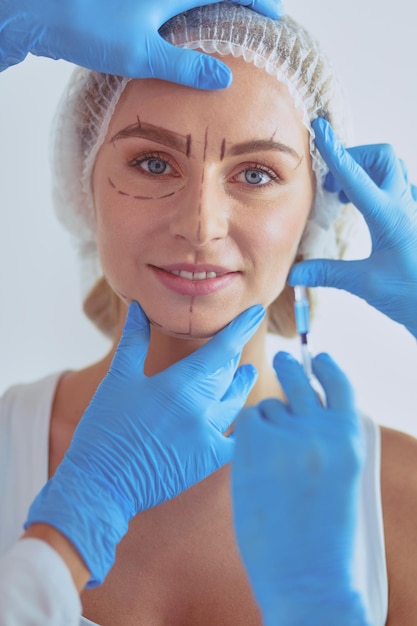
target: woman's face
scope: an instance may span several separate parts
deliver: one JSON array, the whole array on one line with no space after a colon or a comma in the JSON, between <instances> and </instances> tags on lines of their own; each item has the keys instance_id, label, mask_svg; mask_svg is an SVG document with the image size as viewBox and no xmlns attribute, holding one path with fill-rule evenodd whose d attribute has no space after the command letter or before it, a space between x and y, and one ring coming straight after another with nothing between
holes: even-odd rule
<instances>
[{"instance_id":1,"label":"woman's face","mask_svg":"<svg viewBox=\"0 0 417 626\"><path fill-rule=\"evenodd\" d=\"M282 291L314 199L314 178L311 168L308 133L286 87L265 72L240 59L226 57L234 77L232 86L222 91L205 92L154 79L131 81L124 91L111 120L107 136L97 156L93 176L93 184L99 251L103 270L110 285L125 302L138 300L152 323L163 332L179 337L200 338L212 336L249 306L259 302L267 307Z\"/></svg>"}]
</instances>

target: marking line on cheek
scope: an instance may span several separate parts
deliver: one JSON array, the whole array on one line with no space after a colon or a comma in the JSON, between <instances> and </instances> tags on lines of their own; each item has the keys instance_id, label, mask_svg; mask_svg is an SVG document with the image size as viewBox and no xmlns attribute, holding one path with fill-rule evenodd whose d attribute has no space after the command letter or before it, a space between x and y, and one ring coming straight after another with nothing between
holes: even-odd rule
<instances>
[{"instance_id":1,"label":"marking line on cheek","mask_svg":"<svg viewBox=\"0 0 417 626\"><path fill-rule=\"evenodd\" d=\"M137 125L139 129L143 127L142 126L141 124L139 115L135 116L137 117Z\"/></svg>"},{"instance_id":2,"label":"marking line on cheek","mask_svg":"<svg viewBox=\"0 0 417 626\"><path fill-rule=\"evenodd\" d=\"M185 187L185 185L184 184L181 188L173 192L171 192L162 196L160 196L154 199L162 199L166 198L171 197L176 194L183 190Z\"/></svg>"},{"instance_id":3,"label":"marking line on cheek","mask_svg":"<svg viewBox=\"0 0 417 626\"><path fill-rule=\"evenodd\" d=\"M304 155L302 155L299 161L294 170L295 171L296 171L303 161L304 159Z\"/></svg>"},{"instance_id":4,"label":"marking line on cheek","mask_svg":"<svg viewBox=\"0 0 417 626\"><path fill-rule=\"evenodd\" d=\"M205 136L204 149L203 156L203 160L205 163L206 159L208 143L208 127L206 127Z\"/></svg>"},{"instance_id":5,"label":"marking line on cheek","mask_svg":"<svg viewBox=\"0 0 417 626\"><path fill-rule=\"evenodd\" d=\"M132 197L137 200L157 200L167 198L172 196L181 191L185 188L185 185L178 190L165 195L156 197L136 195L134 196L117 188L113 182L108 176L108 182L111 187L116 190L118 194L127 197Z\"/></svg>"}]
</instances>

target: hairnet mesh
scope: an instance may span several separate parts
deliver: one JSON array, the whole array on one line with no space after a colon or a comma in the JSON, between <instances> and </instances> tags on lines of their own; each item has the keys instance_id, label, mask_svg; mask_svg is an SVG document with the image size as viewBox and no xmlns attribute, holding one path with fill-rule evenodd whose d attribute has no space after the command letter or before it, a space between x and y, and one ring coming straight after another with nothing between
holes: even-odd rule
<instances>
[{"instance_id":1,"label":"hairnet mesh","mask_svg":"<svg viewBox=\"0 0 417 626\"><path fill-rule=\"evenodd\" d=\"M345 109L339 85L330 66L319 47L306 30L288 16L277 21L264 17L249 9L226 2L216 4L191 10L172 19L160 29L160 34L168 41L178 46L238 57L265 70L287 86L296 106L302 113L303 122L310 133L310 148L317 185L315 202L300 245L299 255L305 258L321 257L338 258L345 245L343 238L343 225L347 224L346 213L341 217L341 206L336 195L327 192L321 187L327 169L315 146L311 122L319 115L329 120L343 141L346 128ZM93 168L97 153L105 138L110 120L121 95L129 80L76 67L63 96L55 118L52 153L54 205L59 219L73 235L79 248L82 264L83 294L87 294L102 274L97 252L95 220L91 182Z\"/></svg>"}]
</instances>

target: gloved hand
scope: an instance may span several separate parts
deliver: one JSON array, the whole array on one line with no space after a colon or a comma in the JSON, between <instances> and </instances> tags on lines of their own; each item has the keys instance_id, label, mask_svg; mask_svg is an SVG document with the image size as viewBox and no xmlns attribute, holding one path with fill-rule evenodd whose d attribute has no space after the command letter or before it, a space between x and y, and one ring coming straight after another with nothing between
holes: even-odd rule
<instances>
[{"instance_id":1,"label":"gloved hand","mask_svg":"<svg viewBox=\"0 0 417 626\"><path fill-rule=\"evenodd\" d=\"M25 527L39 521L55 527L70 540L82 557L91 573L90 587L101 583L113 563L116 546L127 530L129 520L136 514L174 497L231 460L234 442L223 435L244 404L256 377L256 369L248 364L236 370L242 348L255 332L265 313L261 306L252 307L240 315L199 350L158 374L150 377L144 376L143 369L149 343L149 328L147 320L138 304L134 303L130 306L122 337L110 368L77 427L71 444L60 466L32 504Z\"/></svg>"},{"instance_id":2,"label":"gloved hand","mask_svg":"<svg viewBox=\"0 0 417 626\"><path fill-rule=\"evenodd\" d=\"M313 359L313 371L325 391L327 406L323 406L310 385L301 365L287 353L278 353L274 360L274 366L289 404L276 399L263 400L258 406L245 408L238 417L235 427L235 452L232 464L232 493L235 530L239 549L266 626L312 624L323 626L361 626L367 623L361 599L353 589L350 574L358 509L358 491L364 455L360 421L354 405L353 393L345 376L325 353Z\"/></svg>"},{"instance_id":3,"label":"gloved hand","mask_svg":"<svg viewBox=\"0 0 417 626\"><path fill-rule=\"evenodd\" d=\"M350 261L318 260L306 261L294 266L289 277L290 285L324 286L344 289L362 298L383 313L403 325L417 338L417 188L409 183L406 169L389 145L363 146L345 149L336 138L328 122L319 118L312 123L316 136L316 144L330 170L325 185L328 190L338 192L342 201L350 201L361 211L368 225L371 237L372 251L368 259Z\"/></svg>"},{"instance_id":4,"label":"gloved hand","mask_svg":"<svg viewBox=\"0 0 417 626\"><path fill-rule=\"evenodd\" d=\"M121 0L31 0L2 0L0 7L0 71L22 61L30 51L35 55L65 60L98 71L130 77L145 78L154 77L204 89L226 88L231 81L231 72L227 66L214 58L194 51L177 48L169 44L159 36L158 29L174 15L201 5L213 4L215 0ZM273 18L278 18L284 13L281 0L232 0L239 4L246 5Z\"/></svg>"}]
</instances>

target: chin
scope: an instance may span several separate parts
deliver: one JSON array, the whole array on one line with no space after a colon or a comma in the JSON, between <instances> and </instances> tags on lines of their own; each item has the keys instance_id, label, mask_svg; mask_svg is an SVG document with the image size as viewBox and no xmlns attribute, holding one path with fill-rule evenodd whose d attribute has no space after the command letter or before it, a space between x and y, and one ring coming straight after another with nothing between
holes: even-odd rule
<instances>
[{"instance_id":1,"label":"chin","mask_svg":"<svg viewBox=\"0 0 417 626\"><path fill-rule=\"evenodd\" d=\"M149 317L150 325L156 330L162 334L178 339L185 340L206 340L211 338L228 325L233 318L229 320L215 324L206 322L201 320L193 319L185 324L173 324L171 320L166 322Z\"/></svg>"}]
</instances>

